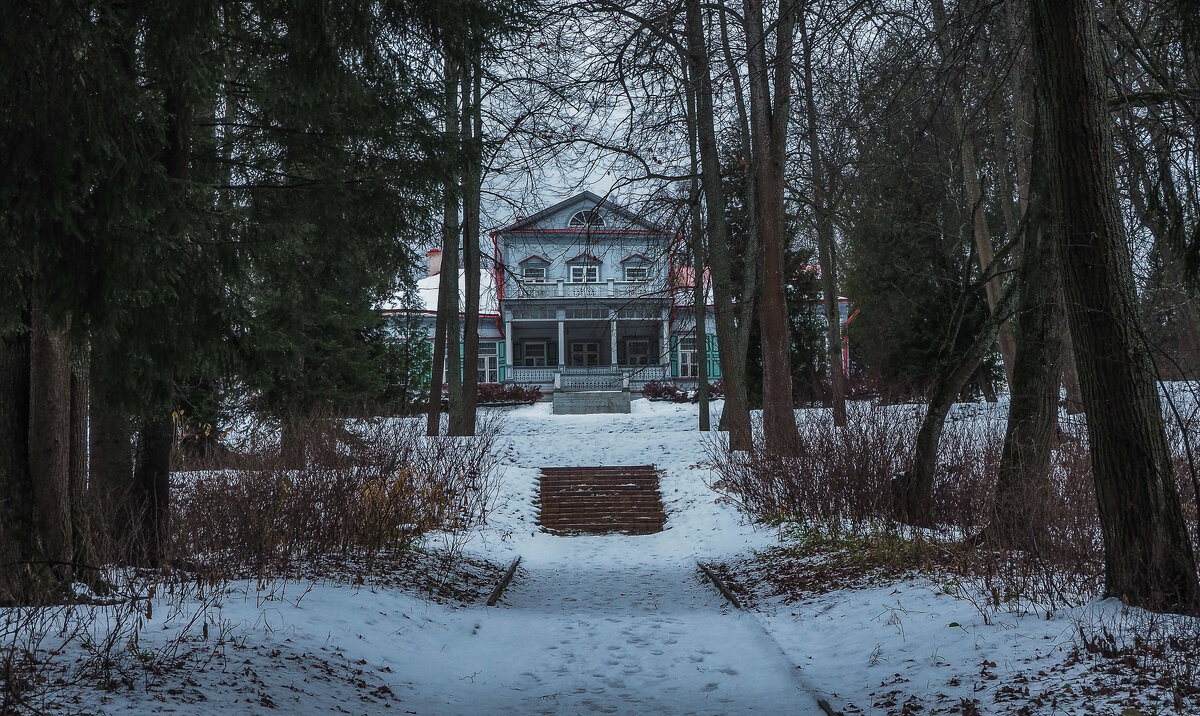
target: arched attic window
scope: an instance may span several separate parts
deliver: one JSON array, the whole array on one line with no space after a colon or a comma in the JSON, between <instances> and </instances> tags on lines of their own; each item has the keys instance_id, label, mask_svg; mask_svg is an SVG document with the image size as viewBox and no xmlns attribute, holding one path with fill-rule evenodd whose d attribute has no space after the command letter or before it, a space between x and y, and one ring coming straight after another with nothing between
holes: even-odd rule
<instances>
[{"instance_id":1,"label":"arched attic window","mask_svg":"<svg viewBox=\"0 0 1200 716\"><path fill-rule=\"evenodd\" d=\"M604 227L604 219L597 209L579 211L572 215L568 223L568 227L572 228L581 227Z\"/></svg>"}]
</instances>

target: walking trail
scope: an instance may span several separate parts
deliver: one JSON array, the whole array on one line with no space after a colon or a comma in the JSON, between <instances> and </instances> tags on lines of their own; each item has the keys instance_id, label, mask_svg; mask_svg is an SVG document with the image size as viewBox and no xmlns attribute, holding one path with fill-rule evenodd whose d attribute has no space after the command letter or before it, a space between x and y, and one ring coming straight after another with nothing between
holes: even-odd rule
<instances>
[{"instance_id":1,"label":"walking trail","mask_svg":"<svg viewBox=\"0 0 1200 716\"><path fill-rule=\"evenodd\" d=\"M497 547L522 557L522 569L497 607L480 609L473 627L476 638L446 644L444 656L486 689L465 688L447 696L442 708L499 713L757 713L820 714L815 698L804 689L799 672L753 615L732 609L697 569L696 561L743 551L772 537L747 525L704 484L711 476L696 464L704 461L703 442L693 425L694 411L639 400L630 416L550 416L542 404L506 415L504 447L509 463L499 510L487 539L473 548L496 557ZM661 486L668 517L666 531L654 535L556 536L539 531L536 524L537 469L543 466L652 464L663 470Z\"/></svg>"}]
</instances>

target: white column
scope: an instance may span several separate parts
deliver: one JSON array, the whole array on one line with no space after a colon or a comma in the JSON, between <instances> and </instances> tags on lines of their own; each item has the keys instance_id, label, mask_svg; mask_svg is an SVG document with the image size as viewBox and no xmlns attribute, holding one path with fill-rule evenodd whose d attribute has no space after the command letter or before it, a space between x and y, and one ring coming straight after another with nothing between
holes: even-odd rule
<instances>
[{"instance_id":1,"label":"white column","mask_svg":"<svg viewBox=\"0 0 1200 716\"><path fill-rule=\"evenodd\" d=\"M669 368L671 360L670 331L670 310L668 309L666 316L662 323L662 332L660 350L660 361L663 379L666 380L670 378Z\"/></svg>"},{"instance_id":2,"label":"white column","mask_svg":"<svg viewBox=\"0 0 1200 716\"><path fill-rule=\"evenodd\" d=\"M558 336L558 364L560 367L566 365L566 352L567 348L565 342L564 320L560 317L557 322Z\"/></svg>"},{"instance_id":3,"label":"white column","mask_svg":"<svg viewBox=\"0 0 1200 716\"><path fill-rule=\"evenodd\" d=\"M615 367L617 364L617 311L610 311L610 343L611 365Z\"/></svg>"},{"instance_id":4,"label":"white column","mask_svg":"<svg viewBox=\"0 0 1200 716\"><path fill-rule=\"evenodd\" d=\"M505 321L505 374L508 380L511 381L514 379L512 368L514 360L513 344L512 321Z\"/></svg>"}]
</instances>

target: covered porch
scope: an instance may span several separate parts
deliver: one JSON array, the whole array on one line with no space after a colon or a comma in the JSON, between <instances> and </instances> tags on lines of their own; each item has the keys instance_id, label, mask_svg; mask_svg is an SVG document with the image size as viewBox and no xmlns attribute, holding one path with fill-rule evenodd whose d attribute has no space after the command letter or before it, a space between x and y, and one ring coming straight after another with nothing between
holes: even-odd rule
<instances>
[{"instance_id":1,"label":"covered porch","mask_svg":"<svg viewBox=\"0 0 1200 716\"><path fill-rule=\"evenodd\" d=\"M505 382L538 385L547 390L564 387L564 379L570 385L586 385L590 376L601 382L614 379L628 380L628 388L637 391L650 381L671 381L669 322L665 312L654 311L655 316L644 310L637 313L587 307L583 310L557 309L555 317L521 318L519 312L506 316L503 352L505 359L500 361L500 381Z\"/></svg>"}]
</instances>

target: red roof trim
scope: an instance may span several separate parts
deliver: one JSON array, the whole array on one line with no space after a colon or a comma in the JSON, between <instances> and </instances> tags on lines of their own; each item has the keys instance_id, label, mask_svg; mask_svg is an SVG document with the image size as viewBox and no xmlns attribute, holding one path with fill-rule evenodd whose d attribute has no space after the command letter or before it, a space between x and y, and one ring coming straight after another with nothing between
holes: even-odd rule
<instances>
[{"instance_id":1,"label":"red roof trim","mask_svg":"<svg viewBox=\"0 0 1200 716\"><path fill-rule=\"evenodd\" d=\"M624 259L622 259L620 263L624 263L636 259L641 260L649 263L653 263L653 261L642 254L638 253L634 253Z\"/></svg>"},{"instance_id":2,"label":"red roof trim","mask_svg":"<svg viewBox=\"0 0 1200 716\"><path fill-rule=\"evenodd\" d=\"M548 264L552 263L547 259L539 255L532 255L517 263L518 265L522 264L526 262L534 260L538 260Z\"/></svg>"}]
</instances>

